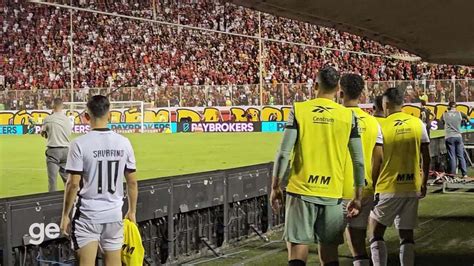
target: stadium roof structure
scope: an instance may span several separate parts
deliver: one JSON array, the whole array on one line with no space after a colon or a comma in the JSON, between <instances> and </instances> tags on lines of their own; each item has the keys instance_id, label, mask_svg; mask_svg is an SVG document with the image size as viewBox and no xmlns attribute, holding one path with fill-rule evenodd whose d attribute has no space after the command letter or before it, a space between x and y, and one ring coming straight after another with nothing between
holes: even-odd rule
<instances>
[{"instance_id":1,"label":"stadium roof structure","mask_svg":"<svg viewBox=\"0 0 474 266\"><path fill-rule=\"evenodd\" d=\"M236 4L264 12L279 16L315 24L331 27L375 40L385 44L389 44L419 56L428 62L474 66L474 19L473 15L474 1L456 0L441 1L437 0L338 0L332 1L320 0L227 0Z\"/></svg>"}]
</instances>

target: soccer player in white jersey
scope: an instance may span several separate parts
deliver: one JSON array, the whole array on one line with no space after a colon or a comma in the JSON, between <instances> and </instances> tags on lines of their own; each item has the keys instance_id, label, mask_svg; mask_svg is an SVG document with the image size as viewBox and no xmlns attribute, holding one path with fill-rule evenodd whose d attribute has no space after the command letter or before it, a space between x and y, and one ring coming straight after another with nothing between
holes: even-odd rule
<instances>
[{"instance_id":1,"label":"soccer player in white jersey","mask_svg":"<svg viewBox=\"0 0 474 266\"><path fill-rule=\"evenodd\" d=\"M135 172L136 167L133 149L128 139L112 131L107 128L110 104L105 96L97 95L88 100L86 117L90 122L92 131L74 140L70 146L66 167L69 175L65 190L63 210L61 224L61 232L66 235L70 235L74 249L76 250L80 265L94 265L99 245L104 254L105 265L121 265L121 259L120 254L123 242L122 206L123 202L123 182L125 177L128 193L128 212L125 217L136 223L137 184ZM71 222L70 215L75 201L76 202Z\"/></svg>"}]
</instances>

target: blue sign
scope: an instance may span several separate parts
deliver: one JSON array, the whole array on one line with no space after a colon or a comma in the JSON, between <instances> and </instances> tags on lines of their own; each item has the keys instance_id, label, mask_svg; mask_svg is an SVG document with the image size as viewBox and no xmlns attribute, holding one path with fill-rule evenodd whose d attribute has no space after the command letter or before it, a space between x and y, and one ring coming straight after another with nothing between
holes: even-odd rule
<instances>
[{"instance_id":1,"label":"blue sign","mask_svg":"<svg viewBox=\"0 0 474 266\"><path fill-rule=\"evenodd\" d=\"M262 132L283 132L285 128L286 122L262 122L262 128L261 126Z\"/></svg>"},{"instance_id":2,"label":"blue sign","mask_svg":"<svg viewBox=\"0 0 474 266\"><path fill-rule=\"evenodd\" d=\"M22 135L24 126L22 125L7 125L3 126L0 126L0 135Z\"/></svg>"}]
</instances>

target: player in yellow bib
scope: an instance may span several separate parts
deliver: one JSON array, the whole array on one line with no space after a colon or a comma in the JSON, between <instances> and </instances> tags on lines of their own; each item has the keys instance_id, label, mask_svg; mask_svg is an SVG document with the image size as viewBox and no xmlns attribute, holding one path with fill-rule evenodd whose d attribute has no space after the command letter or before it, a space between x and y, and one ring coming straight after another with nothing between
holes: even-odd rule
<instances>
[{"instance_id":1,"label":"player in yellow bib","mask_svg":"<svg viewBox=\"0 0 474 266\"><path fill-rule=\"evenodd\" d=\"M425 197L430 162L429 147L429 139L425 126L420 119L405 113L401 112L404 96L403 90L396 88L390 88L383 94L383 108L387 117L381 124L384 140L384 147L382 168L378 179L374 179L376 193L379 199L370 215L371 233L371 244L372 260L375 266L382 265L387 265L387 250L383 238L386 228L394 222L400 236L400 260L402 266L414 265L414 229L417 223L418 202L420 197ZM423 177L420 173L420 157L422 157L423 171Z\"/></svg>"},{"instance_id":2,"label":"player in yellow bib","mask_svg":"<svg viewBox=\"0 0 474 266\"><path fill-rule=\"evenodd\" d=\"M280 186L280 181L284 176L289 163L290 154L293 149L292 164L287 186L286 207L284 238L287 242L288 252L288 265L293 266L306 265L309 244L319 242L319 255L322 265L338 266L338 246L343 243L343 234L345 227L341 202L344 184L344 168L346 160L351 156L354 168L354 198L348 205L348 216L355 216L359 214L362 189L364 182L364 164L360 139L357 127L357 122L352 111L340 105L333 101L338 90L339 74L333 67L325 67L318 73L317 90L317 98L306 102L295 103L285 130L280 150L275 160L271 199L273 210L279 210L282 199L282 192Z\"/></svg>"},{"instance_id":3,"label":"player in yellow bib","mask_svg":"<svg viewBox=\"0 0 474 266\"><path fill-rule=\"evenodd\" d=\"M382 161L383 151L383 138L380 126L376 118L365 112L358 106L360 97L364 88L364 82L361 76L357 74L346 74L341 77L340 85L342 91L343 105L353 111L357 117L357 122L361 139L364 159L365 173L365 186L363 190L362 206L359 215L352 218L348 218L346 231L347 241L351 250L354 260L353 264L356 266L370 266L370 261L366 249L366 242L367 226L370 213L373 207L374 189L371 175L378 176ZM353 178L353 166L351 160L346 160L345 169L344 200L344 204L348 203L353 197L353 189L354 185Z\"/></svg>"},{"instance_id":4,"label":"player in yellow bib","mask_svg":"<svg viewBox=\"0 0 474 266\"><path fill-rule=\"evenodd\" d=\"M374 114L373 115L379 123L380 124L385 120L385 116L384 111L382 105L382 100L383 96L380 95L375 97L373 109L374 110Z\"/></svg>"}]
</instances>

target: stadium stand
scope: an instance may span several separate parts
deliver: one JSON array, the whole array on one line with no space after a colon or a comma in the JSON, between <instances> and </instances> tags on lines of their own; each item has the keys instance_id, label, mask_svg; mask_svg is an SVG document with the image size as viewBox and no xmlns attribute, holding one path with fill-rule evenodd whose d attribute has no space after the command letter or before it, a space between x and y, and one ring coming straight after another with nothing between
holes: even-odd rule
<instances>
[{"instance_id":1,"label":"stadium stand","mask_svg":"<svg viewBox=\"0 0 474 266\"><path fill-rule=\"evenodd\" d=\"M110 88L132 83L138 87L120 90L111 97L115 100L144 100L158 106L215 106L232 105L259 105L259 42L254 39L167 27L155 24L85 12L73 11L74 75L75 101L83 101L89 93L101 92L99 88ZM289 104L309 98L318 68L329 63L344 71L359 73L368 81L369 89L364 97L368 103L383 89L397 80L406 83L407 101L416 102L422 92L420 80L446 80L429 82L423 86L430 101L446 101L454 97L451 78L461 79L456 86L456 101L468 100L474 89L472 69L468 67L407 62L381 57L264 41L263 57L264 67L264 87L263 104ZM2 38L0 68L0 102L4 104L6 109L42 109L48 106L51 99L58 94L70 101L69 91L61 89L70 89L70 14L68 10L31 4L24 1L10 0L1 2L1 11ZM151 1L97 1L73 0L76 6L194 26L254 36L258 34L258 13L252 10L219 1L156 1L154 8ZM387 55L404 52L393 47L332 29L268 15L262 14L261 22L262 37L367 53Z\"/></svg>"}]
</instances>

